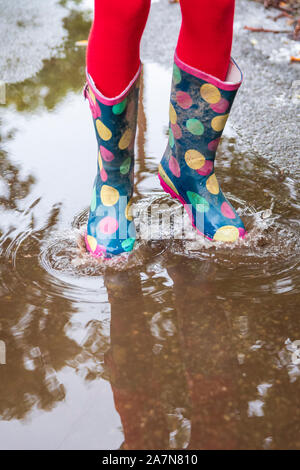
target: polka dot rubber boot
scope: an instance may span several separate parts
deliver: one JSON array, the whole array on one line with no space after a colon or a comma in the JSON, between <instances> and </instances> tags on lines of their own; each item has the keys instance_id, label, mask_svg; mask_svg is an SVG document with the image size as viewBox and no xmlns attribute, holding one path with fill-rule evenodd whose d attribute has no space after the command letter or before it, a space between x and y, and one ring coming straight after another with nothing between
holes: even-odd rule
<instances>
[{"instance_id":1,"label":"polka dot rubber boot","mask_svg":"<svg viewBox=\"0 0 300 470\"><path fill-rule=\"evenodd\" d=\"M225 82L186 65L175 55L171 96L170 115L169 142L165 153L159 166L159 179L164 190L183 204L189 215L192 223L199 233L210 240L226 242L233 242L240 238L244 238L246 234L244 224L232 206L226 199L219 186L214 170L214 162L217 148L237 91L242 81L242 73L233 60L230 65L227 78Z\"/></svg>"},{"instance_id":2,"label":"polka dot rubber boot","mask_svg":"<svg viewBox=\"0 0 300 470\"><path fill-rule=\"evenodd\" d=\"M135 243L136 235L135 228L131 212L131 200L133 192L134 176L134 146L136 130L139 89L140 70L124 92L118 97L111 99L105 98L96 88L91 77L87 73L87 83L83 92L89 102L93 118L98 145L98 152L97 173L94 184L85 240L87 250L95 257L110 258L132 250Z\"/></svg>"}]
</instances>

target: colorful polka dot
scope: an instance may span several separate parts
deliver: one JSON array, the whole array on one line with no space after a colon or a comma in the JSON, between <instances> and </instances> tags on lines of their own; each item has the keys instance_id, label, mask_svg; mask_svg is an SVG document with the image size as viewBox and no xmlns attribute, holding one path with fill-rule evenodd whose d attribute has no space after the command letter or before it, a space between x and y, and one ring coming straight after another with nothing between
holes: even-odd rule
<instances>
[{"instance_id":1,"label":"colorful polka dot","mask_svg":"<svg viewBox=\"0 0 300 470\"><path fill-rule=\"evenodd\" d=\"M228 203L226 201L222 203L221 207L221 211L224 217L226 217L232 219L236 218L236 214L235 213Z\"/></svg>"},{"instance_id":2,"label":"colorful polka dot","mask_svg":"<svg viewBox=\"0 0 300 470\"><path fill-rule=\"evenodd\" d=\"M122 150L126 149L128 147L132 140L133 134L132 130L129 127L124 133L120 140L119 144L119 148Z\"/></svg>"},{"instance_id":3,"label":"colorful polka dot","mask_svg":"<svg viewBox=\"0 0 300 470\"><path fill-rule=\"evenodd\" d=\"M204 100L210 104L215 104L219 102L221 98L221 94L219 90L216 86L207 83L201 86L200 91L201 96Z\"/></svg>"},{"instance_id":4,"label":"colorful polka dot","mask_svg":"<svg viewBox=\"0 0 300 470\"><path fill-rule=\"evenodd\" d=\"M206 199L201 196L195 192L187 191L187 195L191 204L192 204L195 209L199 212L207 212L210 208L210 206Z\"/></svg>"},{"instance_id":5,"label":"colorful polka dot","mask_svg":"<svg viewBox=\"0 0 300 470\"><path fill-rule=\"evenodd\" d=\"M182 79L180 70L176 64L174 64L173 69L173 78L175 85L178 85L181 81Z\"/></svg>"},{"instance_id":6,"label":"colorful polka dot","mask_svg":"<svg viewBox=\"0 0 300 470\"><path fill-rule=\"evenodd\" d=\"M106 162L110 162L115 158L114 154L107 149L101 145L100 146L100 150L101 156Z\"/></svg>"},{"instance_id":7,"label":"colorful polka dot","mask_svg":"<svg viewBox=\"0 0 300 470\"><path fill-rule=\"evenodd\" d=\"M163 168L161 164L159 164L159 173L164 182L178 195L179 194L178 191L171 180L166 173Z\"/></svg>"},{"instance_id":8,"label":"colorful polka dot","mask_svg":"<svg viewBox=\"0 0 300 470\"><path fill-rule=\"evenodd\" d=\"M194 118L192 119L187 120L186 125L187 129L194 135L201 136L204 132L204 127L202 123L197 119Z\"/></svg>"},{"instance_id":9,"label":"colorful polka dot","mask_svg":"<svg viewBox=\"0 0 300 470\"><path fill-rule=\"evenodd\" d=\"M119 115L123 113L126 108L127 104L127 99L126 97L123 101L117 104L112 107L112 110L114 114Z\"/></svg>"},{"instance_id":10,"label":"colorful polka dot","mask_svg":"<svg viewBox=\"0 0 300 470\"><path fill-rule=\"evenodd\" d=\"M103 166L103 164L100 152L99 153L99 157L98 157L100 172L101 179L103 182L104 184L107 180L107 174Z\"/></svg>"},{"instance_id":11,"label":"colorful polka dot","mask_svg":"<svg viewBox=\"0 0 300 470\"><path fill-rule=\"evenodd\" d=\"M187 93L182 91L178 91L176 94L176 100L178 105L182 108L186 110L190 108L192 106L193 102L191 96Z\"/></svg>"},{"instance_id":12,"label":"colorful polka dot","mask_svg":"<svg viewBox=\"0 0 300 470\"><path fill-rule=\"evenodd\" d=\"M216 152L217 149L221 139L219 138L216 139L212 141L208 144L208 150L213 151L211 152Z\"/></svg>"},{"instance_id":13,"label":"colorful polka dot","mask_svg":"<svg viewBox=\"0 0 300 470\"><path fill-rule=\"evenodd\" d=\"M112 133L108 127L104 125L102 121L99 119L97 119L96 122L96 127L99 135L102 140L107 141L111 139L112 135Z\"/></svg>"},{"instance_id":14,"label":"colorful polka dot","mask_svg":"<svg viewBox=\"0 0 300 470\"><path fill-rule=\"evenodd\" d=\"M238 228L230 225L226 225L228 226L223 226L218 229L215 234L213 238L215 241L228 242L235 242L239 237L240 236Z\"/></svg>"},{"instance_id":15,"label":"colorful polka dot","mask_svg":"<svg viewBox=\"0 0 300 470\"><path fill-rule=\"evenodd\" d=\"M177 124L171 124L171 128L175 139L181 139L182 137L182 132L180 126Z\"/></svg>"},{"instance_id":16,"label":"colorful polka dot","mask_svg":"<svg viewBox=\"0 0 300 470\"><path fill-rule=\"evenodd\" d=\"M128 238L121 243L122 247L126 253L132 251L133 248L136 240L135 238Z\"/></svg>"},{"instance_id":17,"label":"colorful polka dot","mask_svg":"<svg viewBox=\"0 0 300 470\"><path fill-rule=\"evenodd\" d=\"M108 178L107 174L104 168L102 168L101 172L100 170L100 175L103 182L106 182Z\"/></svg>"},{"instance_id":18,"label":"colorful polka dot","mask_svg":"<svg viewBox=\"0 0 300 470\"><path fill-rule=\"evenodd\" d=\"M99 223L99 229L102 234L107 235L111 235L115 233L118 229L118 221L114 218L110 216L105 216Z\"/></svg>"},{"instance_id":19,"label":"colorful polka dot","mask_svg":"<svg viewBox=\"0 0 300 470\"><path fill-rule=\"evenodd\" d=\"M103 162L101 156L100 150L99 149L98 158L98 159L100 171L101 180L104 182L106 182L108 177L107 178L107 174L103 166Z\"/></svg>"},{"instance_id":20,"label":"colorful polka dot","mask_svg":"<svg viewBox=\"0 0 300 470\"><path fill-rule=\"evenodd\" d=\"M125 211L125 216L127 220L131 221L133 220L132 207L132 200L130 200L127 205Z\"/></svg>"},{"instance_id":21,"label":"colorful polka dot","mask_svg":"<svg viewBox=\"0 0 300 470\"><path fill-rule=\"evenodd\" d=\"M211 104L210 106L213 111L217 113L225 113L228 109L230 105L229 101L224 98L221 98L219 102L215 104Z\"/></svg>"},{"instance_id":22,"label":"colorful polka dot","mask_svg":"<svg viewBox=\"0 0 300 470\"><path fill-rule=\"evenodd\" d=\"M199 175L205 176L209 175L212 171L214 167L214 165L213 161L209 160L206 160L204 164L201 168L196 170Z\"/></svg>"},{"instance_id":23,"label":"colorful polka dot","mask_svg":"<svg viewBox=\"0 0 300 470\"><path fill-rule=\"evenodd\" d=\"M96 251L97 245L97 241L93 236L89 235L87 235L87 241L90 248L93 253Z\"/></svg>"},{"instance_id":24,"label":"colorful polka dot","mask_svg":"<svg viewBox=\"0 0 300 470\"><path fill-rule=\"evenodd\" d=\"M212 194L217 195L219 192L219 184L218 182L215 174L213 174L207 179L206 186L207 190Z\"/></svg>"},{"instance_id":25,"label":"colorful polka dot","mask_svg":"<svg viewBox=\"0 0 300 470\"><path fill-rule=\"evenodd\" d=\"M171 155L169 161L169 167L172 174L178 178L179 178L181 173L180 171L180 167L178 162L175 157Z\"/></svg>"},{"instance_id":26,"label":"colorful polka dot","mask_svg":"<svg viewBox=\"0 0 300 470\"><path fill-rule=\"evenodd\" d=\"M88 93L94 105L96 103L96 99L94 94L90 87L88 89Z\"/></svg>"},{"instance_id":27,"label":"colorful polka dot","mask_svg":"<svg viewBox=\"0 0 300 470\"><path fill-rule=\"evenodd\" d=\"M92 114L94 119L96 119L100 117L101 117L101 111L100 107L98 103L97 102L92 110Z\"/></svg>"},{"instance_id":28,"label":"colorful polka dot","mask_svg":"<svg viewBox=\"0 0 300 470\"><path fill-rule=\"evenodd\" d=\"M131 157L127 157L129 158L126 158L124 162L121 164L120 169L121 174L125 175L129 172L131 165Z\"/></svg>"},{"instance_id":29,"label":"colorful polka dot","mask_svg":"<svg viewBox=\"0 0 300 470\"><path fill-rule=\"evenodd\" d=\"M88 92L88 99L89 103L93 118L96 119L100 117L101 117L101 110L99 105L97 101L96 100L95 96L91 89L89 89Z\"/></svg>"},{"instance_id":30,"label":"colorful polka dot","mask_svg":"<svg viewBox=\"0 0 300 470\"><path fill-rule=\"evenodd\" d=\"M102 203L106 206L112 206L116 204L118 202L119 198L119 191L111 186L105 185L103 185L100 194Z\"/></svg>"},{"instance_id":31,"label":"colorful polka dot","mask_svg":"<svg viewBox=\"0 0 300 470\"><path fill-rule=\"evenodd\" d=\"M225 115L219 116L218 116L213 119L211 123L212 128L216 131L219 132L221 132L224 128L228 118L228 114Z\"/></svg>"},{"instance_id":32,"label":"colorful polka dot","mask_svg":"<svg viewBox=\"0 0 300 470\"><path fill-rule=\"evenodd\" d=\"M106 162L111 162L114 158L114 154L103 146L100 146L100 150L101 156Z\"/></svg>"},{"instance_id":33,"label":"colorful polka dot","mask_svg":"<svg viewBox=\"0 0 300 470\"><path fill-rule=\"evenodd\" d=\"M170 107L169 111L170 121L172 124L176 124L177 120L177 114L172 103L170 103Z\"/></svg>"},{"instance_id":34,"label":"colorful polka dot","mask_svg":"<svg viewBox=\"0 0 300 470\"><path fill-rule=\"evenodd\" d=\"M173 132L171 128L169 128L169 144L171 148L173 148L175 144L175 142Z\"/></svg>"},{"instance_id":35,"label":"colorful polka dot","mask_svg":"<svg viewBox=\"0 0 300 470\"><path fill-rule=\"evenodd\" d=\"M185 160L188 166L193 169L196 170L202 168L205 163L205 157L198 151L194 149L189 149L185 154Z\"/></svg>"}]
</instances>

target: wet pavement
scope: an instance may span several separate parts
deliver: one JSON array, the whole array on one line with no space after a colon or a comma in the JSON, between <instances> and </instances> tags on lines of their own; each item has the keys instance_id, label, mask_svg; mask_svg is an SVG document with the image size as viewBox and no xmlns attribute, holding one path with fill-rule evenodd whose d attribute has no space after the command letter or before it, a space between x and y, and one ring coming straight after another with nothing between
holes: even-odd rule
<instances>
[{"instance_id":1,"label":"wet pavement","mask_svg":"<svg viewBox=\"0 0 300 470\"><path fill-rule=\"evenodd\" d=\"M234 126L239 135L239 147L242 152L250 149L263 158L267 158L275 162L285 171L293 174L297 171L299 179L299 162L300 154L299 131L300 120L299 113L300 99L299 64L290 64L290 56L300 54L300 43L292 40L288 34L278 34L252 33L245 30L243 26L260 27L278 30L290 30L285 17L274 22L273 18L278 17L278 10L271 9L265 10L263 5L247 0L236 0L236 7L233 50L232 54L237 60L244 74L244 83L234 104L234 110L231 114L230 121ZM157 62L164 66L171 67L173 53L177 40L180 23L179 5L169 6L167 1L162 0L152 6L152 10L143 40L143 58L150 62Z\"/></svg>"},{"instance_id":2,"label":"wet pavement","mask_svg":"<svg viewBox=\"0 0 300 470\"><path fill-rule=\"evenodd\" d=\"M67 38L35 74L7 86L7 105L0 108L0 278L0 339L6 345L6 365L0 365L0 448L69 449L170 449L250 448L261 449L300 448L300 369L295 358L295 341L300 340L299 308L300 304L299 176L294 170L298 164L297 105L292 95L292 84L299 74L297 65L287 65L284 51L279 58L274 51L286 47L279 35L266 39L249 35L242 27L267 15L260 5L238 0L236 30L235 55L245 70L246 80L235 104L219 153L217 173L223 189L245 220L249 233L247 240L233 246L215 245L196 237L188 225L186 239L176 238L176 222L170 231L158 225L147 239L140 239L132 255L120 263L99 264L78 249L86 222L96 164L96 145L90 112L82 97L85 48L75 46L76 41L86 39L90 25L89 1L80 3L62 2L66 14L60 16ZM167 216L180 214L181 209L161 191L157 177L157 166L166 145L172 55L180 20L178 6L162 1L154 3L143 43L144 70L142 81L136 153L137 157L135 198L139 232L144 234L149 222L148 213L155 205ZM168 28L161 27L168 15Z\"/></svg>"}]
</instances>

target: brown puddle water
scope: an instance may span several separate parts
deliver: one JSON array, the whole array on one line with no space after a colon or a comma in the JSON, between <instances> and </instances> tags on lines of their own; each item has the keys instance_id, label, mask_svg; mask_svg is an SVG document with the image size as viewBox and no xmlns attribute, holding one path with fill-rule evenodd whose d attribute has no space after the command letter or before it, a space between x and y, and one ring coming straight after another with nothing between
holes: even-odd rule
<instances>
[{"instance_id":1,"label":"brown puddle water","mask_svg":"<svg viewBox=\"0 0 300 470\"><path fill-rule=\"evenodd\" d=\"M47 62L37 77L8 88L8 104L2 111L0 126L1 143L0 178L1 199L0 246L0 339L6 347L6 365L0 365L0 448L101 449L170 449L250 448L261 449L300 448L300 370L295 357L295 341L300 339L299 308L299 272L300 234L298 193L299 183L252 153L240 154L233 134L225 136L219 154L218 176L224 190L243 215L249 229L248 240L235 246L213 245L200 239L176 240L162 230L156 240L141 241L128 260L101 265L78 251L77 241L84 230L96 164L95 141L89 109L81 94L84 77L84 50L72 48L75 40L87 36L89 24L79 12L68 19L70 44L65 51L66 57ZM166 142L170 73L156 64L147 64L144 70L137 142L136 201L140 209L166 203L172 212L179 207L161 191L156 175L157 167Z\"/></svg>"}]
</instances>

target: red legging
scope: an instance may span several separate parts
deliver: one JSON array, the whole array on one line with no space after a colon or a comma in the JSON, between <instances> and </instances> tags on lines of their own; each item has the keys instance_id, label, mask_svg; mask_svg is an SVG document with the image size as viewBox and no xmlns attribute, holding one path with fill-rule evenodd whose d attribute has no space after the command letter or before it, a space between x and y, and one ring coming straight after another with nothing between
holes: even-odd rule
<instances>
[{"instance_id":1,"label":"red legging","mask_svg":"<svg viewBox=\"0 0 300 470\"><path fill-rule=\"evenodd\" d=\"M138 70L140 59L140 42L148 17L151 0L95 0L95 8L94 21L90 34L87 52L87 68L98 89L107 97L114 97L120 94L128 85ZM235 0L181 0L182 24L177 46L178 57L187 64L221 79L225 80L230 58L232 42Z\"/></svg>"}]
</instances>

